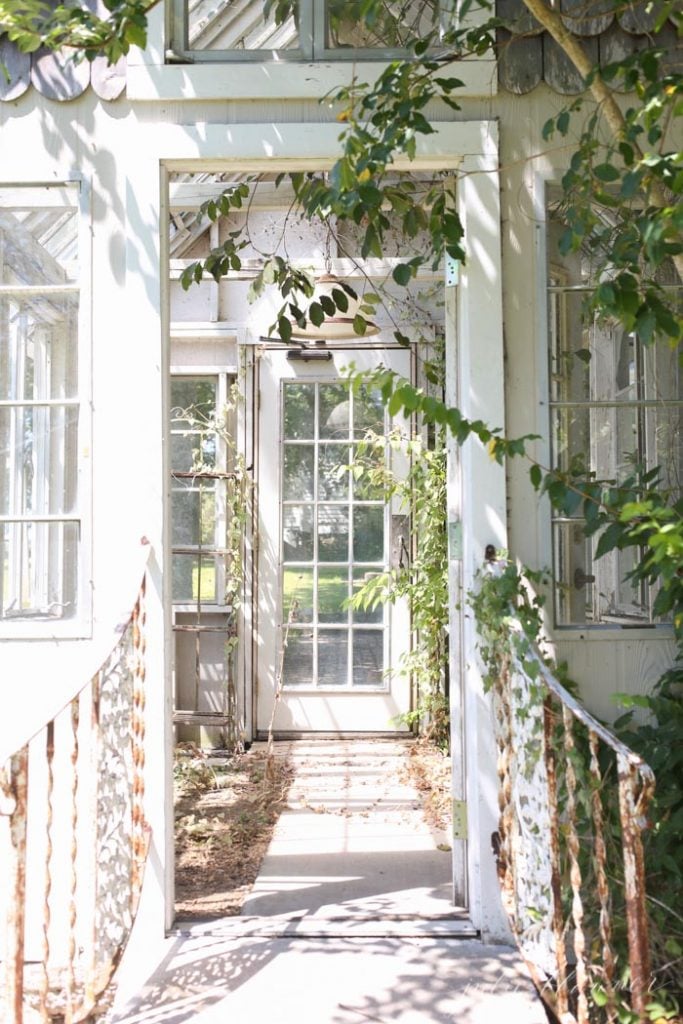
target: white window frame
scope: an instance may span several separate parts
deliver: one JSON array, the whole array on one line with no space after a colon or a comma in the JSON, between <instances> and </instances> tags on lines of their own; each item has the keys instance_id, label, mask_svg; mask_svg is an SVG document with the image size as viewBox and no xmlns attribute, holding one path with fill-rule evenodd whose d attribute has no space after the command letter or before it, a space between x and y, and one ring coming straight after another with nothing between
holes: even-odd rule
<instances>
[{"instance_id":1,"label":"white window frame","mask_svg":"<svg viewBox=\"0 0 683 1024\"><path fill-rule=\"evenodd\" d=\"M25 514L12 511L0 516L0 525L15 524L20 532L24 523L39 522L73 523L77 526L76 605L75 614L64 619L46 614L0 618L0 639L89 638L92 634L92 488L90 456L92 440L91 401L91 242L89 226L90 189L84 180L72 180L53 185L14 183L0 184L0 208L26 209L69 208L77 210L79 279L75 285L53 286L49 288L79 294L77 324L77 391L72 399L0 400L0 406L19 409L32 408L42 417L49 408L76 409L78 417L75 466L76 486L76 503L73 512L61 514ZM11 298L13 294L44 293L46 285L17 285L0 284L0 296ZM42 559L46 574L50 572L48 563L54 553L46 550ZM39 450L39 458L44 465L46 452ZM17 570L10 560L10 579ZM46 481L37 477L38 484L44 486Z\"/></svg>"},{"instance_id":2,"label":"white window frame","mask_svg":"<svg viewBox=\"0 0 683 1024\"><path fill-rule=\"evenodd\" d=\"M406 48L390 47L329 47L326 42L327 32L327 0L300 0L298 33L299 45L290 49L196 49L189 46L188 15L188 0L173 0L171 22L170 45L166 60L177 61L189 60L193 63L238 62L256 62L359 61L387 61L407 56Z\"/></svg>"},{"instance_id":3,"label":"white window frame","mask_svg":"<svg viewBox=\"0 0 683 1024\"><path fill-rule=\"evenodd\" d=\"M556 316L558 321L565 321L570 314L563 306L566 295L583 296L591 289L590 284L572 286L564 276L562 268L554 263L553 254L544 248L545 259L541 264L544 270L544 301L540 306L546 310L543 359L547 360L547 451L548 465L557 466L557 453L552 449L553 417L562 410L583 407L590 409L592 417L603 411L633 409L639 417L650 418L653 401L645 394L649 379L645 375L645 360L641 360L643 376L636 381L638 394L636 398L621 402L616 394L607 398L594 397L595 360L590 367L590 392L586 400L554 398L550 382L552 371L553 325L550 321ZM589 631L595 636L611 631L628 630L628 635L635 636L636 631L671 630L667 623L656 620L652 614L655 592L644 584L638 584L644 610L643 616L632 614L622 602L620 589L624 581L619 577L616 583L617 604L615 608L585 621L561 621L558 609L558 581L553 582L552 605L553 629L560 633L567 631ZM584 539L591 552L591 567L587 574L590 586L590 576L594 577L594 587L599 590L602 581L610 577L616 578L620 571L616 551L603 556L596 565L593 555L600 533ZM559 552L556 526L580 524L584 522L580 510L570 518L551 508L548 502L549 551L550 563L556 570ZM650 431L640 439L642 455L649 469L656 463L652 449ZM589 468L594 466L596 458L596 433L591 428ZM612 328L604 332L608 342L616 345L616 335ZM616 469L617 452L615 447L610 456ZM593 615L596 616L597 600L593 593ZM617 436L614 432L611 443L617 444ZM562 583L574 584L572 580Z\"/></svg>"},{"instance_id":4,"label":"white window frame","mask_svg":"<svg viewBox=\"0 0 683 1024\"><path fill-rule=\"evenodd\" d=\"M216 480L214 544L211 548L202 547L201 551L202 557L213 557L216 575L215 584L216 601L210 601L183 599L172 599L172 605L175 612L188 613L196 612L199 604L203 613L225 612L228 608L225 601L226 577L225 562L220 553L224 549L227 527L226 480ZM170 372L170 380L186 378L213 378L216 382L216 411L226 406L231 388L236 379L236 373L233 368L205 365L198 366L172 365ZM227 470L228 450L227 442L216 434L216 468L220 471ZM176 545L171 545L172 557L176 552ZM171 466L171 483L174 474Z\"/></svg>"}]
</instances>

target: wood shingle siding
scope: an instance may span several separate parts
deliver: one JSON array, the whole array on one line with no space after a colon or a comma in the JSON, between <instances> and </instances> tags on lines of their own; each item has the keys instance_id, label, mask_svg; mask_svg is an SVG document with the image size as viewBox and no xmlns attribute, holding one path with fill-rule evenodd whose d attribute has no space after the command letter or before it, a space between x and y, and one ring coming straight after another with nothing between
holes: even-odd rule
<instances>
[{"instance_id":1,"label":"wood shingle siding","mask_svg":"<svg viewBox=\"0 0 683 1024\"><path fill-rule=\"evenodd\" d=\"M90 64L85 60L77 64L72 60L71 51L64 50L53 54L43 48L30 55L23 53L5 37L0 39L0 67L4 65L6 72L0 73L0 101L14 101L24 94L31 85L47 99L61 101L74 100L90 86L100 98L107 101L114 100L123 93L126 83L126 61L124 57L111 67L104 58L98 58Z\"/></svg>"},{"instance_id":2,"label":"wood shingle siding","mask_svg":"<svg viewBox=\"0 0 683 1024\"><path fill-rule=\"evenodd\" d=\"M498 71L500 88L519 95L528 93L543 81L561 95L575 95L583 91L583 80L559 46L529 13L522 0L498 0L497 13L507 24L498 31L499 55ZM566 27L579 37L594 62L603 66L625 57L652 44L652 33L658 16L657 3L649 11L645 3L634 4L615 14L611 0L561 0L562 19ZM668 21L656 35L656 45L668 52L671 65L680 68L683 64L683 41L678 40L673 24Z\"/></svg>"}]
</instances>

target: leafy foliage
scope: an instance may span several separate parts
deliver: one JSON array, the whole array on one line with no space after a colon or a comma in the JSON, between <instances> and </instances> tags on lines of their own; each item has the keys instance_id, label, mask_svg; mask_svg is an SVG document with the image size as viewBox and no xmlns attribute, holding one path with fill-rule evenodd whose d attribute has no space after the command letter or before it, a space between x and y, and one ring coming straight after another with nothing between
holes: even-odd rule
<instances>
[{"instance_id":1,"label":"leafy foliage","mask_svg":"<svg viewBox=\"0 0 683 1024\"><path fill-rule=\"evenodd\" d=\"M87 6L69 2L53 4L46 0L0 0L0 37L4 34L24 52L31 53L44 46L51 50L69 47L89 60L103 54L111 64L129 52L131 46L145 47L147 40L147 15L158 0L104 0L107 17L101 17Z\"/></svg>"},{"instance_id":2,"label":"leafy foliage","mask_svg":"<svg viewBox=\"0 0 683 1024\"><path fill-rule=\"evenodd\" d=\"M444 432L440 430L431 449L419 435L407 441L394 431L388 438L370 432L358 445L352 469L356 480L362 484L366 481L372 489L380 488L387 503L395 499L410 517L411 550L404 550L398 566L370 578L354 596L352 603L355 608L369 609L404 598L408 599L415 638L414 646L401 657L400 670L411 677L417 697L414 709L402 717L407 724L420 726L425 736L444 749L449 746L449 723L447 681L448 574L446 520L446 458ZM384 467L384 460L376 457L377 452L384 452L387 441L409 459L409 471L405 477L399 477Z\"/></svg>"},{"instance_id":3,"label":"leafy foliage","mask_svg":"<svg viewBox=\"0 0 683 1024\"><path fill-rule=\"evenodd\" d=\"M649 345L658 335L676 343L683 339L683 319L666 286L677 281L672 261L683 253L683 166L671 126L683 113L683 75L665 70L664 51L653 47L600 69L600 79L615 89L635 94L636 103L625 110L621 131L606 137L600 107L589 112L562 180L563 197L558 207L567 227L559 243L562 254L581 251L591 262L597 284L588 304L603 317L614 317L629 331L637 331L642 342ZM587 101L580 98L546 123L543 137L568 136Z\"/></svg>"}]
</instances>

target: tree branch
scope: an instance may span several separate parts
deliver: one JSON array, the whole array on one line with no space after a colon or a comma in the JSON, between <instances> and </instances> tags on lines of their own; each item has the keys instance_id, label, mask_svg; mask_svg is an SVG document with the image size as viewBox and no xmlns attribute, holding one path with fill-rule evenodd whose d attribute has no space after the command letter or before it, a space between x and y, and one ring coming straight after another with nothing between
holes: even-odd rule
<instances>
[{"instance_id":1,"label":"tree branch","mask_svg":"<svg viewBox=\"0 0 683 1024\"><path fill-rule=\"evenodd\" d=\"M559 45L584 79L590 80L589 91L600 107L612 134L618 139L626 135L626 123L623 113L615 99L612 90L606 85L599 72L593 75L595 68L583 45L573 33L566 28L558 11L549 7L546 0L522 0L528 10L546 30ZM671 204L664 188L654 180L649 186L648 197L652 205L662 209ZM679 279L683 282L683 255L677 254L672 257ZM642 159L646 155L632 138L629 142Z\"/></svg>"}]
</instances>

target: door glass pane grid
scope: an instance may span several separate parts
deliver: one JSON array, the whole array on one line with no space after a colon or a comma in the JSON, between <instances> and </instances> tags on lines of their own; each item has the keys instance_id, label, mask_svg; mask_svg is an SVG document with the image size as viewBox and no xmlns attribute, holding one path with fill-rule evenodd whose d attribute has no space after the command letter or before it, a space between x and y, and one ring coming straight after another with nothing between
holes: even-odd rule
<instances>
[{"instance_id":1,"label":"door glass pane grid","mask_svg":"<svg viewBox=\"0 0 683 1024\"><path fill-rule=\"evenodd\" d=\"M288 687L353 688L383 688L386 640L383 608L354 611L348 602L366 574L383 570L385 563L386 509L382 500L354 501L349 465L354 435L354 397L346 384L321 382L283 382L282 537L283 579L283 635L288 636L284 656L284 684Z\"/></svg>"},{"instance_id":2,"label":"door glass pane grid","mask_svg":"<svg viewBox=\"0 0 683 1024\"><path fill-rule=\"evenodd\" d=\"M219 409L226 400L229 381L225 374L208 374L199 376L175 375L171 382L171 507L172 535L172 593L174 604L224 605L226 573L225 558L225 540L227 535L226 498L227 446L217 427Z\"/></svg>"}]
</instances>

